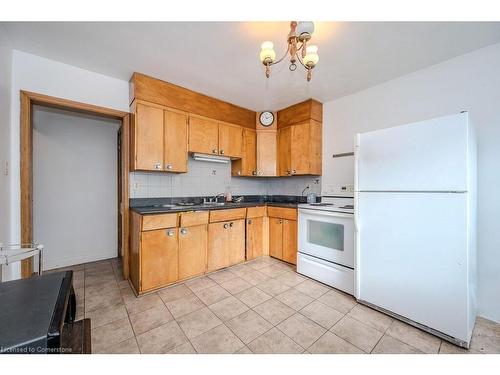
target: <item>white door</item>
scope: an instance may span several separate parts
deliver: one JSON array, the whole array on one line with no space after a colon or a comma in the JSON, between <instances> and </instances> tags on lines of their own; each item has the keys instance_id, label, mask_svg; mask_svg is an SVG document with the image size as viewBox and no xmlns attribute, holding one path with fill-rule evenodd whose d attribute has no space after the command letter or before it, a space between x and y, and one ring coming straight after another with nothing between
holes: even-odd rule
<instances>
[{"instance_id":1,"label":"white door","mask_svg":"<svg viewBox=\"0 0 500 375\"><path fill-rule=\"evenodd\" d=\"M467 169L468 117L467 112L420 122L364 133L357 136L356 158L357 168L357 191L467 191Z\"/></svg>"},{"instance_id":2,"label":"white door","mask_svg":"<svg viewBox=\"0 0 500 375\"><path fill-rule=\"evenodd\" d=\"M318 210L303 209L299 209L298 222L298 240L299 244L298 251L311 256L352 268L354 267L354 219L352 214L348 214Z\"/></svg>"},{"instance_id":3,"label":"white door","mask_svg":"<svg viewBox=\"0 0 500 375\"><path fill-rule=\"evenodd\" d=\"M356 227L357 241L356 245L357 297L361 300L371 303L456 338L468 341L467 300L467 193L357 193Z\"/></svg>"}]
</instances>

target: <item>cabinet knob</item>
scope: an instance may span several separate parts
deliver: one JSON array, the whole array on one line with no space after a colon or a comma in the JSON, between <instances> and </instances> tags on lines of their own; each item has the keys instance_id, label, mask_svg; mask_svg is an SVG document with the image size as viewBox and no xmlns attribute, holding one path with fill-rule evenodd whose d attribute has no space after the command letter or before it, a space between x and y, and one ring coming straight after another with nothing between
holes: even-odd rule
<instances>
[{"instance_id":1,"label":"cabinet knob","mask_svg":"<svg viewBox=\"0 0 500 375\"><path fill-rule=\"evenodd\" d=\"M224 154L224 150L220 150L220 154Z\"/></svg>"},{"instance_id":2,"label":"cabinet knob","mask_svg":"<svg viewBox=\"0 0 500 375\"><path fill-rule=\"evenodd\" d=\"M167 235L170 237L174 236L174 231L172 230L167 230Z\"/></svg>"},{"instance_id":3,"label":"cabinet knob","mask_svg":"<svg viewBox=\"0 0 500 375\"><path fill-rule=\"evenodd\" d=\"M161 163L155 163L154 168L158 170L160 170L162 168Z\"/></svg>"},{"instance_id":4,"label":"cabinet knob","mask_svg":"<svg viewBox=\"0 0 500 375\"><path fill-rule=\"evenodd\" d=\"M250 224L252 224L252 220L250 219L248 219L247 223Z\"/></svg>"},{"instance_id":5,"label":"cabinet knob","mask_svg":"<svg viewBox=\"0 0 500 375\"><path fill-rule=\"evenodd\" d=\"M296 170L294 168L291 172L291 174L296 174Z\"/></svg>"},{"instance_id":6,"label":"cabinet knob","mask_svg":"<svg viewBox=\"0 0 500 375\"><path fill-rule=\"evenodd\" d=\"M241 175L241 171L237 171L237 175Z\"/></svg>"},{"instance_id":7,"label":"cabinet knob","mask_svg":"<svg viewBox=\"0 0 500 375\"><path fill-rule=\"evenodd\" d=\"M181 234L184 235L188 233L186 232L188 232L186 228L182 228L180 231Z\"/></svg>"},{"instance_id":8,"label":"cabinet knob","mask_svg":"<svg viewBox=\"0 0 500 375\"><path fill-rule=\"evenodd\" d=\"M228 225L231 227L233 227L234 223L232 222Z\"/></svg>"},{"instance_id":9,"label":"cabinet knob","mask_svg":"<svg viewBox=\"0 0 500 375\"><path fill-rule=\"evenodd\" d=\"M279 224L282 224L283 221L280 219L278 221Z\"/></svg>"},{"instance_id":10,"label":"cabinet knob","mask_svg":"<svg viewBox=\"0 0 500 375\"><path fill-rule=\"evenodd\" d=\"M217 149L215 147L213 150L212 148L212 153L216 154L217 153Z\"/></svg>"},{"instance_id":11,"label":"cabinet knob","mask_svg":"<svg viewBox=\"0 0 500 375\"><path fill-rule=\"evenodd\" d=\"M227 229L229 227L228 223L225 223L223 226L224 229Z\"/></svg>"},{"instance_id":12,"label":"cabinet knob","mask_svg":"<svg viewBox=\"0 0 500 375\"><path fill-rule=\"evenodd\" d=\"M166 168L167 170L171 170L173 168L172 164L166 164Z\"/></svg>"},{"instance_id":13,"label":"cabinet knob","mask_svg":"<svg viewBox=\"0 0 500 375\"><path fill-rule=\"evenodd\" d=\"M258 172L259 175L263 175L263 172L261 171Z\"/></svg>"},{"instance_id":14,"label":"cabinet knob","mask_svg":"<svg viewBox=\"0 0 500 375\"><path fill-rule=\"evenodd\" d=\"M257 175L257 171L252 171L252 175L255 175L253 176Z\"/></svg>"}]
</instances>

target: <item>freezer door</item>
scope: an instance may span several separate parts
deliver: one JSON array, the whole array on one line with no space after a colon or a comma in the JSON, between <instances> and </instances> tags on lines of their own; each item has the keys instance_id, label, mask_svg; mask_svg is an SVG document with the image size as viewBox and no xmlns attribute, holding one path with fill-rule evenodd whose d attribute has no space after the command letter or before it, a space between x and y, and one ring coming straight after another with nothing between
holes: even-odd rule
<instances>
[{"instance_id":1,"label":"freezer door","mask_svg":"<svg viewBox=\"0 0 500 375\"><path fill-rule=\"evenodd\" d=\"M356 190L361 191L467 191L467 167L468 117L467 112L420 122L364 133L357 136L356 154L357 183Z\"/></svg>"},{"instance_id":2,"label":"freezer door","mask_svg":"<svg viewBox=\"0 0 500 375\"><path fill-rule=\"evenodd\" d=\"M356 255L357 285L357 297L361 300L371 303L463 341L469 341L470 335L467 319L468 315L467 250L467 193L446 194L442 193L358 193L357 198L356 228L357 242Z\"/></svg>"}]
</instances>

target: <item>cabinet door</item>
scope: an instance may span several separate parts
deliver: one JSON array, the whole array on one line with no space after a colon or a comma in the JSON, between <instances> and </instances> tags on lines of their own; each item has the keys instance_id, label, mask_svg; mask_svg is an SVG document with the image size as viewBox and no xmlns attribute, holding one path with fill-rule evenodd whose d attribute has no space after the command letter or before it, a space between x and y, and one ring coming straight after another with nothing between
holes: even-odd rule
<instances>
[{"instance_id":1,"label":"cabinet door","mask_svg":"<svg viewBox=\"0 0 500 375\"><path fill-rule=\"evenodd\" d=\"M259 217L257 218L250 218L246 220L246 259L249 260L259 257L263 255L263 239L264 217Z\"/></svg>"},{"instance_id":2,"label":"cabinet door","mask_svg":"<svg viewBox=\"0 0 500 375\"><path fill-rule=\"evenodd\" d=\"M164 170L172 172L187 172L188 146L188 133L187 116L186 114L165 110L164 113Z\"/></svg>"},{"instance_id":3,"label":"cabinet door","mask_svg":"<svg viewBox=\"0 0 500 375\"><path fill-rule=\"evenodd\" d=\"M183 279L199 275L204 273L206 268L207 252L207 225L199 225L180 229L179 230L179 279Z\"/></svg>"},{"instance_id":4,"label":"cabinet door","mask_svg":"<svg viewBox=\"0 0 500 375\"><path fill-rule=\"evenodd\" d=\"M322 123L312 120L310 121L309 138L309 152L310 156L309 165L309 174L314 175L322 175Z\"/></svg>"},{"instance_id":5,"label":"cabinet door","mask_svg":"<svg viewBox=\"0 0 500 375\"><path fill-rule=\"evenodd\" d=\"M269 218L269 255L278 259L282 259L283 255L283 251L282 250L283 246L282 229L282 219L276 218Z\"/></svg>"},{"instance_id":6,"label":"cabinet door","mask_svg":"<svg viewBox=\"0 0 500 375\"><path fill-rule=\"evenodd\" d=\"M141 251L140 255L141 269L141 291L145 291L165 285L178 280L178 239L177 228L164 229L142 232L141 241Z\"/></svg>"},{"instance_id":7,"label":"cabinet door","mask_svg":"<svg viewBox=\"0 0 500 375\"><path fill-rule=\"evenodd\" d=\"M256 131L249 129L243 129L243 136L242 155L241 159L232 162L232 175L239 176L253 176L257 174L256 169Z\"/></svg>"},{"instance_id":8,"label":"cabinet door","mask_svg":"<svg viewBox=\"0 0 500 375\"><path fill-rule=\"evenodd\" d=\"M229 226L230 239L228 245L227 251L229 252L228 259L229 257L229 265L236 264L245 261L245 220L236 220L229 223L230 227Z\"/></svg>"},{"instance_id":9,"label":"cabinet door","mask_svg":"<svg viewBox=\"0 0 500 375\"><path fill-rule=\"evenodd\" d=\"M282 259L287 262L294 264L296 264L297 252L297 221L291 220L283 220L282 229Z\"/></svg>"},{"instance_id":10,"label":"cabinet door","mask_svg":"<svg viewBox=\"0 0 500 375\"><path fill-rule=\"evenodd\" d=\"M218 121L190 116L189 121L189 151L206 154L218 154Z\"/></svg>"},{"instance_id":11,"label":"cabinet door","mask_svg":"<svg viewBox=\"0 0 500 375\"><path fill-rule=\"evenodd\" d=\"M257 175L262 176L277 176L279 172L277 162L278 155L277 146L278 141L277 136L277 131L258 131L257 134Z\"/></svg>"},{"instance_id":12,"label":"cabinet door","mask_svg":"<svg viewBox=\"0 0 500 375\"><path fill-rule=\"evenodd\" d=\"M309 149L309 141L310 137L309 130L309 123L304 123L291 126L290 152L289 158L290 162L290 175L300 175L309 174L309 161L312 156Z\"/></svg>"},{"instance_id":13,"label":"cabinet door","mask_svg":"<svg viewBox=\"0 0 500 375\"><path fill-rule=\"evenodd\" d=\"M207 261L207 272L219 269L225 267L229 264L229 259L228 244L230 240L229 222L219 222L217 223L212 223L208 225L208 238Z\"/></svg>"},{"instance_id":14,"label":"cabinet door","mask_svg":"<svg viewBox=\"0 0 500 375\"><path fill-rule=\"evenodd\" d=\"M237 125L230 124L224 123L219 123L218 136L219 155L238 158L242 158L242 127Z\"/></svg>"},{"instance_id":15,"label":"cabinet door","mask_svg":"<svg viewBox=\"0 0 500 375\"><path fill-rule=\"evenodd\" d=\"M286 128L283 128L278 131L278 156L279 176L291 176L291 142L292 130L291 126ZM306 154L301 156L306 157Z\"/></svg>"},{"instance_id":16,"label":"cabinet door","mask_svg":"<svg viewBox=\"0 0 500 375\"><path fill-rule=\"evenodd\" d=\"M163 144L163 109L149 106L139 103L137 103L134 128L135 169L140 170L163 170L163 155L164 151Z\"/></svg>"}]
</instances>

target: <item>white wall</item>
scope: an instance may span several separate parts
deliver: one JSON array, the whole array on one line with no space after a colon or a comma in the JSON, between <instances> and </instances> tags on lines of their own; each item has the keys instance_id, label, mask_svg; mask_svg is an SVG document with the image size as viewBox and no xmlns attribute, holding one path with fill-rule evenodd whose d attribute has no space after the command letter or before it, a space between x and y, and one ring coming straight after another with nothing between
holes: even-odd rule
<instances>
[{"instance_id":1,"label":"white wall","mask_svg":"<svg viewBox=\"0 0 500 375\"><path fill-rule=\"evenodd\" d=\"M33 114L33 229L35 241L44 244L44 270L115 257L117 256L117 214L118 208L117 185L117 136L121 121L107 119L70 112L35 106Z\"/></svg>"},{"instance_id":2,"label":"white wall","mask_svg":"<svg viewBox=\"0 0 500 375\"><path fill-rule=\"evenodd\" d=\"M385 83L352 95L341 98L324 104L324 114L323 185L327 185L348 179L345 172L339 171L330 155L334 153L352 151L356 133L417 121L468 110L477 130L478 142L478 313L483 316L500 322L500 196L498 187L500 183L500 44L496 44Z\"/></svg>"},{"instance_id":3,"label":"white wall","mask_svg":"<svg viewBox=\"0 0 500 375\"><path fill-rule=\"evenodd\" d=\"M51 60L14 50L12 64L11 107L10 152L11 164L10 187L11 191L10 202L10 242L17 242L20 238L20 165L19 136L20 90L30 91L115 109L125 111L129 110L128 82L124 81ZM19 267L12 271L16 271L14 276L19 276Z\"/></svg>"}]
</instances>

